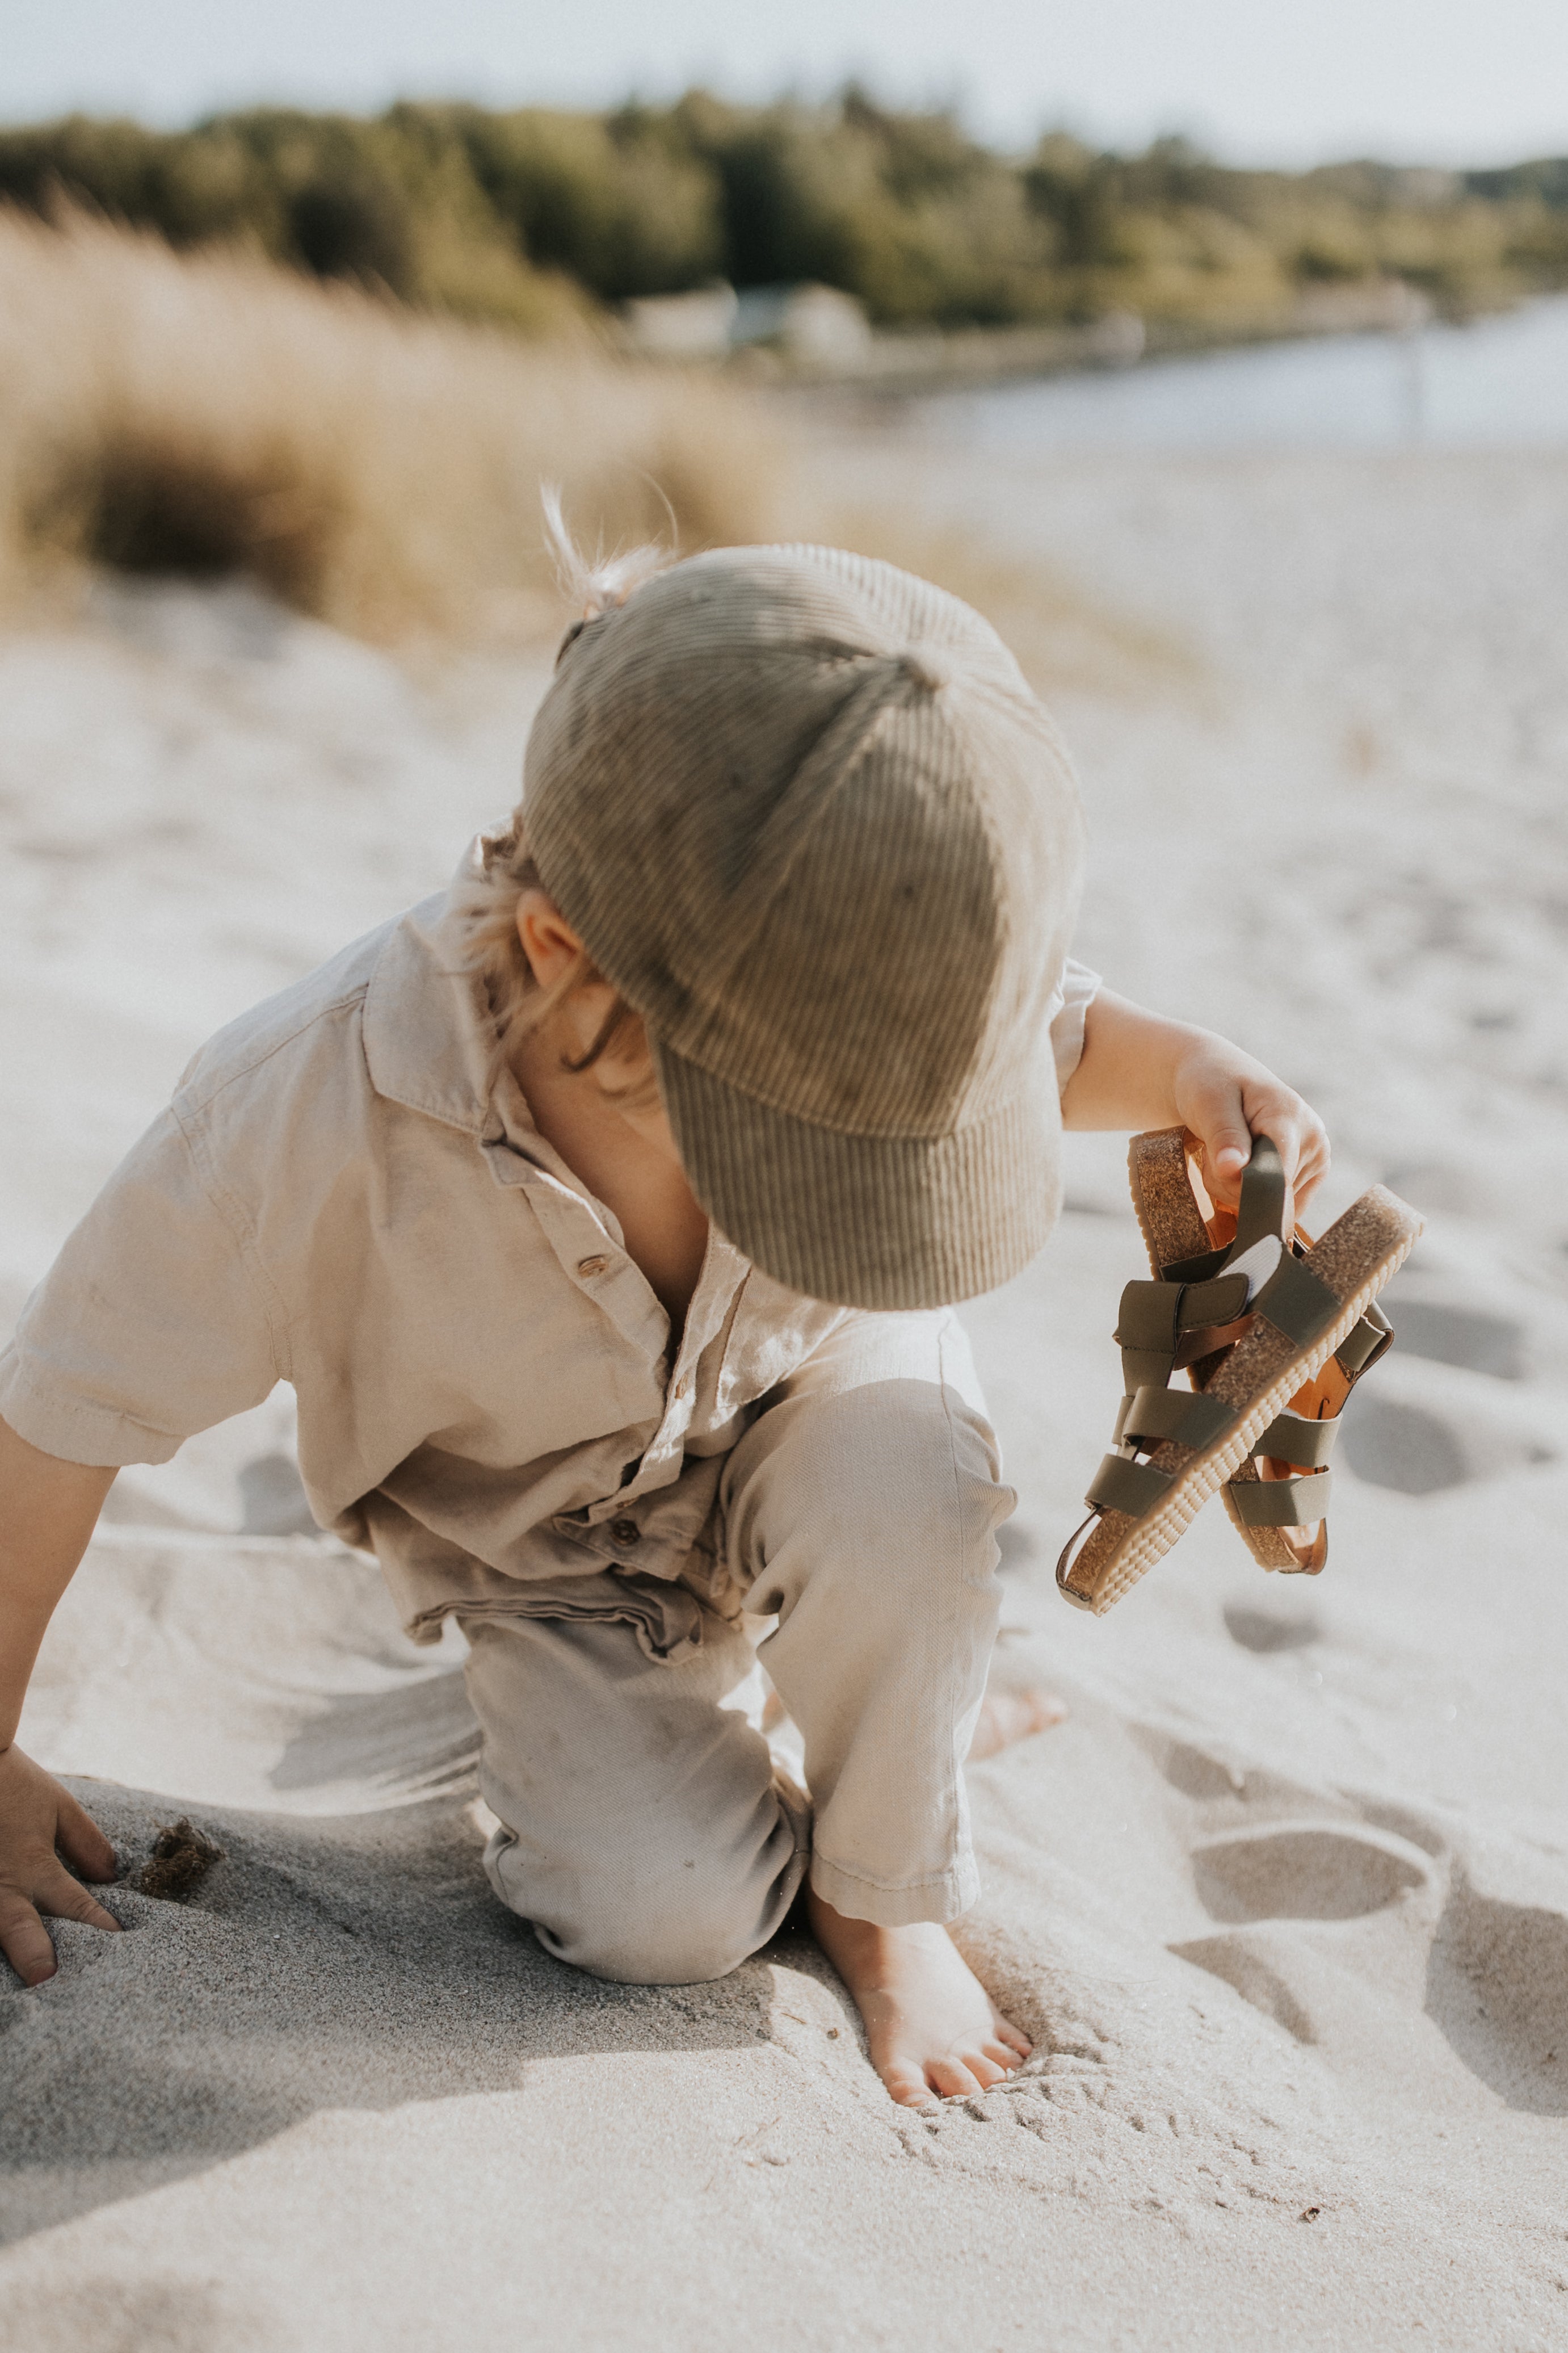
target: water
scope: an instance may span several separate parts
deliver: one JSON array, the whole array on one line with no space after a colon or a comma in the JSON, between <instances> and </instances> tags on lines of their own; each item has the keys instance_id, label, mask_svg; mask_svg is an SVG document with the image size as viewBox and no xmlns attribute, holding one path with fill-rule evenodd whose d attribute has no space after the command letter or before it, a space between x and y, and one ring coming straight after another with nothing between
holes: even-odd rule
<instances>
[{"instance_id":1,"label":"water","mask_svg":"<svg viewBox=\"0 0 1568 2353\"><path fill-rule=\"evenodd\" d=\"M978 447L1011 451L1080 448L1223 449L1568 447L1568 297L1553 297L1464 327L1433 323L1409 335L1362 334L1210 353L1110 373L994 386L974 393L940 396L923 405L927 423Z\"/></svg>"}]
</instances>

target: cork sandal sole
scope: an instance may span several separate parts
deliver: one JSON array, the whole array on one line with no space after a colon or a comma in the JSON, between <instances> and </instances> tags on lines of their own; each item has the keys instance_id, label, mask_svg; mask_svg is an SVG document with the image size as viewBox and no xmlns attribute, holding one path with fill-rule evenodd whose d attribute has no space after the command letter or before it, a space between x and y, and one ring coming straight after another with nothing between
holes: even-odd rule
<instances>
[{"instance_id":1,"label":"cork sandal sole","mask_svg":"<svg viewBox=\"0 0 1568 2353\"><path fill-rule=\"evenodd\" d=\"M1422 1222L1407 1206L1379 1186L1366 1193L1305 1253L1285 1261L1303 1269L1336 1302L1331 1317L1303 1344L1268 1320L1268 1284L1258 1294L1258 1317L1234 1345L1211 1352L1217 1360L1200 1394L1226 1411L1228 1426L1205 1447L1164 1438L1146 1449L1147 1469L1163 1482L1158 1500L1136 1514L1101 1504L1070 1542L1058 1567L1058 1583L1065 1598L1097 1615L1105 1614L1178 1539L1211 1494L1235 1476L1258 1440L1291 1398L1313 1380L1362 1319L1417 1240ZM1140 1204L1140 1221L1161 1265L1173 1262L1160 1252L1192 1237L1173 1184L1155 1187L1153 1200ZM1213 1248L1213 1235L1198 1218L1204 1245ZM1183 1170L1192 1216L1199 1217Z\"/></svg>"}]
</instances>

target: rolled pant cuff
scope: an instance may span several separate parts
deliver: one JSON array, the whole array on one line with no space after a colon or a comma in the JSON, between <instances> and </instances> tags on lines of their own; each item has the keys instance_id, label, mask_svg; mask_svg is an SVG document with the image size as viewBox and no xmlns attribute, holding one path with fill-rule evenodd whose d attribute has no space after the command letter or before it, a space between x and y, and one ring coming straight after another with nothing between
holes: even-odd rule
<instances>
[{"instance_id":1,"label":"rolled pant cuff","mask_svg":"<svg viewBox=\"0 0 1568 2353\"><path fill-rule=\"evenodd\" d=\"M906 1887L887 1887L851 1874L816 1852L810 1863L809 1881L814 1892L835 1909L847 1916L890 1927L927 1923L947 1925L963 1916L979 1898L978 1871L972 1858L966 1856L942 1876Z\"/></svg>"}]
</instances>

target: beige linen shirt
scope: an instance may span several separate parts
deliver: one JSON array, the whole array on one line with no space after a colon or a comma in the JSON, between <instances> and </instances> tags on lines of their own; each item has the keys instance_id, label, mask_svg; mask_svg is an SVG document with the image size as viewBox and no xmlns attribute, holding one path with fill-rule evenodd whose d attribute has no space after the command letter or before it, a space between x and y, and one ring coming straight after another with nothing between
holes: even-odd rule
<instances>
[{"instance_id":1,"label":"beige linen shirt","mask_svg":"<svg viewBox=\"0 0 1568 2353\"><path fill-rule=\"evenodd\" d=\"M714 1230L673 1365L669 1318L625 1247L620 1227L539 1134L515 1082L485 1087L495 1035L482 984L467 969L457 897L473 873L471 850L452 887L352 945L317 973L226 1027L196 1055L166 1111L122 1162L31 1299L0 1365L0 1415L32 1445L68 1461L106 1465L167 1461L185 1438L260 1402L281 1379L298 1393L300 1472L316 1518L350 1544L377 1551L409 1632L434 1641L444 1613L502 1608L519 1581L559 1580L611 1567L692 1585L723 1461L765 1398L845 1324L902 1322L805 1299L772 1282ZM1077 1066L1096 976L1068 964L1050 1029L1061 1084Z\"/></svg>"}]
</instances>

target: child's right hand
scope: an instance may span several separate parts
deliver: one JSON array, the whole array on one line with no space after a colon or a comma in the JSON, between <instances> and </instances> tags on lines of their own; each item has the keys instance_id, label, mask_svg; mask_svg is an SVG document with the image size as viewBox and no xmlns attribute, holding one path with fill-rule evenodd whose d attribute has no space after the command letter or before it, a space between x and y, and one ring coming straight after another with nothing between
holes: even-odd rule
<instances>
[{"instance_id":1,"label":"child's right hand","mask_svg":"<svg viewBox=\"0 0 1568 2353\"><path fill-rule=\"evenodd\" d=\"M118 1932L121 1925L64 1866L67 1861L88 1880L104 1884L119 1876L114 1846L73 1797L39 1766L13 1746L0 1753L0 1948L26 1986L37 1985L54 1975L58 1963L42 1915L75 1920L102 1929Z\"/></svg>"}]
</instances>

